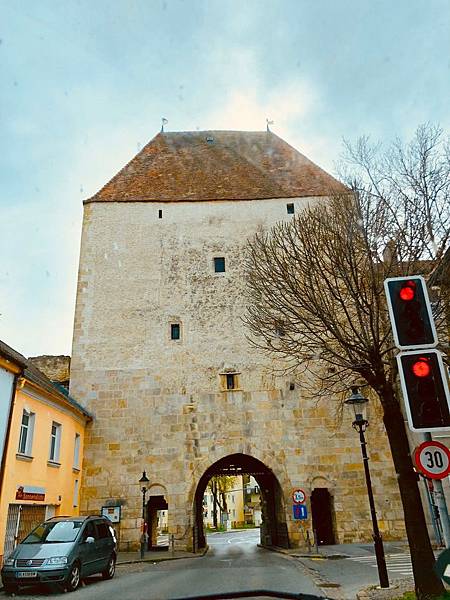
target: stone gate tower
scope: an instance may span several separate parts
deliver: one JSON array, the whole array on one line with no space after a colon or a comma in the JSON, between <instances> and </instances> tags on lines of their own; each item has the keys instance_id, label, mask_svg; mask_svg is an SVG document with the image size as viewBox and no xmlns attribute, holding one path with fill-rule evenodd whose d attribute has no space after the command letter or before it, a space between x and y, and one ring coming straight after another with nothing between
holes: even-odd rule
<instances>
[{"instance_id":1,"label":"stone gate tower","mask_svg":"<svg viewBox=\"0 0 450 600\"><path fill-rule=\"evenodd\" d=\"M201 504L206 483L213 473L253 472L262 490L264 519L262 542L293 546L302 544L304 531L292 517L292 490L298 486L306 490L308 508L325 541L370 540L370 519L358 442L348 422L338 427L329 406L305 400L290 379L275 378L266 359L248 344L241 320L244 310L243 248L247 238L259 229L290 219L313 199L322 199L341 184L271 132L206 131L159 134L93 197L85 201L71 369L71 394L86 406L95 417L86 437L84 479L82 483L82 512L99 512L103 506L121 506L121 519L117 526L122 548L138 547L140 534L142 502L138 481L144 469L151 481L146 516L151 525L153 507L168 507L169 528L179 549L203 545ZM402 515L390 453L381 423L372 420L369 435L378 440L372 471L383 535L398 536L403 532Z\"/></svg>"}]
</instances>

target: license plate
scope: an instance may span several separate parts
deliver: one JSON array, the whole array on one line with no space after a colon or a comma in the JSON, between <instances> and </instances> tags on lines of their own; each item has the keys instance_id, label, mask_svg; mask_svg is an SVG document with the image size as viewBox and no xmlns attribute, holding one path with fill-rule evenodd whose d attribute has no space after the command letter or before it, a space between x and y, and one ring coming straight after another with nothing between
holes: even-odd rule
<instances>
[{"instance_id":1,"label":"license plate","mask_svg":"<svg viewBox=\"0 0 450 600\"><path fill-rule=\"evenodd\" d=\"M31 571L27 571L25 572L17 572L17 575L16 573L17 578L33 578L37 577L37 572Z\"/></svg>"}]
</instances>

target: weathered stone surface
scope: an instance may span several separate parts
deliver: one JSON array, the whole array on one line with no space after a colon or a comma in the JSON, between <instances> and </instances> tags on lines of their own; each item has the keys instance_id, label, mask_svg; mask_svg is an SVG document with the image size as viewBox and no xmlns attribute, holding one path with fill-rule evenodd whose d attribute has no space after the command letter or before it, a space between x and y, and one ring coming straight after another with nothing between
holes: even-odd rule
<instances>
[{"instance_id":1,"label":"weathered stone surface","mask_svg":"<svg viewBox=\"0 0 450 600\"><path fill-rule=\"evenodd\" d=\"M285 518L291 545L304 544L302 525L292 519L292 488L302 487L309 496L314 488L327 487L334 501L333 520L337 542L371 540L371 524L358 438L349 422L337 423L334 409L337 399L319 403L305 397L297 386L291 391L289 378L275 377L266 358L249 345L241 320L244 310L243 248L246 238L258 229L288 218L285 199L174 203L92 203L85 205L71 372L71 393L96 416L87 433L81 511L97 512L113 498L123 499L120 541L138 547L142 497L137 481L145 468L151 483L164 486L169 507L169 532L175 534L177 548L191 548L195 491L201 477L212 464L229 454L242 453L258 459L273 471L282 489ZM377 507L385 540L404 536L401 505L387 439L379 416L374 410L367 435ZM238 373L239 391L223 390L223 373L232 371ZM226 257L226 273L214 273L213 257ZM181 340L170 340L170 323L181 324ZM315 199L298 199L294 201L297 211ZM158 218L158 209L164 209L162 220Z\"/></svg>"},{"instance_id":2,"label":"weathered stone surface","mask_svg":"<svg viewBox=\"0 0 450 600\"><path fill-rule=\"evenodd\" d=\"M32 357L28 359L31 363L48 377L52 381L59 383L67 388L69 387L70 373L70 356L58 355L59 356L45 355Z\"/></svg>"}]
</instances>

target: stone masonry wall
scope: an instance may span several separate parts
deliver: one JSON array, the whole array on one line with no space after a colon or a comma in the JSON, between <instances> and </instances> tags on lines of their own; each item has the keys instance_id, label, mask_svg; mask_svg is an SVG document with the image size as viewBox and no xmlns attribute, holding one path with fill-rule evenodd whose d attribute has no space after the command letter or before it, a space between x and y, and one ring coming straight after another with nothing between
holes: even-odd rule
<instances>
[{"instance_id":1,"label":"stone masonry wall","mask_svg":"<svg viewBox=\"0 0 450 600\"><path fill-rule=\"evenodd\" d=\"M316 487L328 487L334 499L336 533L339 541L371 540L371 524L358 437L349 423L335 421L335 399L320 403L304 397L300 388L290 389L289 378L275 378L266 359L249 346L241 320L244 311L242 257L244 241L257 229L291 217L286 212L286 200L276 200L173 203L94 203L85 205L71 370L71 394L94 414L94 421L88 428L85 446L81 512L98 512L104 504L119 503L123 505L120 532L121 547L138 547L142 498L137 481L145 468L152 485L164 487L169 508L169 527L178 547L192 547L193 503L197 483L208 467L222 457L239 452L253 456L272 469L283 490L286 520L292 546L304 543L304 527L292 519L291 489L300 486L309 494ZM387 440L376 407L372 407L371 424L367 433L375 495L382 533L388 539L404 536L401 505ZM238 372L239 390L224 391L221 372ZM214 273L213 257L225 256L226 273ZM181 340L170 340L170 323L181 323ZM294 200L297 211L307 204L307 199Z\"/></svg>"}]
</instances>

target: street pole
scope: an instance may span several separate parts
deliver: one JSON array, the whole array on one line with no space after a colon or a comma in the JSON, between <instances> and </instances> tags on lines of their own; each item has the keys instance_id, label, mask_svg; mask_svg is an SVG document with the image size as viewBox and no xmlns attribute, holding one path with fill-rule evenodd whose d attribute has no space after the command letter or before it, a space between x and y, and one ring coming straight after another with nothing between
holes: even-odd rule
<instances>
[{"instance_id":1,"label":"street pole","mask_svg":"<svg viewBox=\"0 0 450 600\"><path fill-rule=\"evenodd\" d=\"M140 553L141 559L144 558L145 552L146 533L145 529L146 519L146 501L145 503L147 489L146 485L151 481L146 477L146 472L144 469L142 476L139 480L139 484L142 485L141 491L143 495L142 506L142 527L141 536Z\"/></svg>"},{"instance_id":2,"label":"street pole","mask_svg":"<svg viewBox=\"0 0 450 600\"><path fill-rule=\"evenodd\" d=\"M146 493L147 489L144 485L141 490L143 495L142 510L142 533L141 540L140 553L141 559L144 558L145 552L145 525L146 521L145 517L146 499Z\"/></svg>"},{"instance_id":3,"label":"street pole","mask_svg":"<svg viewBox=\"0 0 450 600\"><path fill-rule=\"evenodd\" d=\"M446 548L450 548L450 523L448 511L444 493L443 490L442 481L438 479L433 480L434 490L434 496L439 513L443 532L444 541ZM426 432L424 436L425 441L432 441L432 437L431 433Z\"/></svg>"},{"instance_id":4,"label":"street pole","mask_svg":"<svg viewBox=\"0 0 450 600\"><path fill-rule=\"evenodd\" d=\"M369 502L373 529L374 546L378 570L379 579L381 588L389 588L389 582L386 564L382 539L379 530L373 494L371 479L368 462L369 460L366 449L366 442L364 434L365 427L368 425L367 421L361 421L355 420L353 426L359 433L362 454Z\"/></svg>"}]
</instances>

